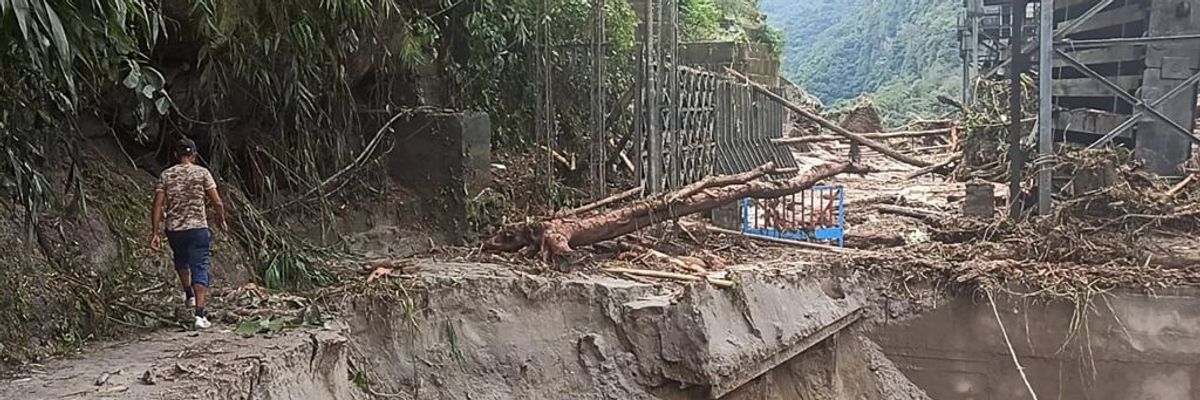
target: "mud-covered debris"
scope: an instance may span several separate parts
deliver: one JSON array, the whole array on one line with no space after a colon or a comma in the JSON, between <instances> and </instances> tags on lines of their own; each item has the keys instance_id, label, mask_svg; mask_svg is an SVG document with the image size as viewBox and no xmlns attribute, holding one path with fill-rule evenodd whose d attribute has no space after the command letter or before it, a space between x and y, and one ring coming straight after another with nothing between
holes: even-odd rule
<instances>
[{"instance_id":1,"label":"mud-covered debris","mask_svg":"<svg viewBox=\"0 0 1200 400\"><path fill-rule=\"evenodd\" d=\"M188 375L195 373L191 368L185 365L177 362L174 366L174 370L177 374L181 374Z\"/></svg>"},{"instance_id":2,"label":"mud-covered debris","mask_svg":"<svg viewBox=\"0 0 1200 400\"><path fill-rule=\"evenodd\" d=\"M367 278L367 282L371 282L379 278L391 276L393 269L385 267L377 267L369 274Z\"/></svg>"},{"instance_id":3,"label":"mud-covered debris","mask_svg":"<svg viewBox=\"0 0 1200 400\"><path fill-rule=\"evenodd\" d=\"M157 379L152 368L145 371L139 379L139 382L146 385L157 385Z\"/></svg>"}]
</instances>

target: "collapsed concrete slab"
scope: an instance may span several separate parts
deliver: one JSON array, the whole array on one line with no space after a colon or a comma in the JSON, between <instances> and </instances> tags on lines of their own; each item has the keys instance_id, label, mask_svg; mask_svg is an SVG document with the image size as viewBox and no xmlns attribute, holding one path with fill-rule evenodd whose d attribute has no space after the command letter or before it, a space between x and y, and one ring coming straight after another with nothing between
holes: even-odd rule
<instances>
[{"instance_id":1,"label":"collapsed concrete slab","mask_svg":"<svg viewBox=\"0 0 1200 400\"><path fill-rule=\"evenodd\" d=\"M503 266L471 264L423 264L418 284L408 294L395 292L351 298L348 321L355 363L383 391L408 393L419 398L642 398L720 398L831 338L858 319L866 297L862 292L842 291L844 278L806 275L806 267L768 271L730 270L739 286L728 291L705 285L658 285L600 276L543 277L524 274Z\"/></svg>"}]
</instances>

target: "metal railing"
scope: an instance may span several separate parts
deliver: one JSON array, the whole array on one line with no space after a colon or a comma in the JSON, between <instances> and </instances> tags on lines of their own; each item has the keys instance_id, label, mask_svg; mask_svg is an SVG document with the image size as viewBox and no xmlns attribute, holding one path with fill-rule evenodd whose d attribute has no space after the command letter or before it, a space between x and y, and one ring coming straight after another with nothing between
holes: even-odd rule
<instances>
[{"instance_id":1,"label":"metal railing","mask_svg":"<svg viewBox=\"0 0 1200 400\"><path fill-rule=\"evenodd\" d=\"M817 186L805 191L777 198L765 199L743 199L742 204L742 233L748 235L803 241L836 241L839 247L844 246L845 218L844 188L840 186Z\"/></svg>"}]
</instances>

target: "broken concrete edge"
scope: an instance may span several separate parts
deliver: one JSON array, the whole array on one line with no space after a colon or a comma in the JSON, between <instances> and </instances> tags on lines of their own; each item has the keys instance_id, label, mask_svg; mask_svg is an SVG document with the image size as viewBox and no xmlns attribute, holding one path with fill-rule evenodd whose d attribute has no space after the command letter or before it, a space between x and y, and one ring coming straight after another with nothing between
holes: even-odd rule
<instances>
[{"instance_id":1,"label":"broken concrete edge","mask_svg":"<svg viewBox=\"0 0 1200 400\"><path fill-rule=\"evenodd\" d=\"M549 361L581 357L582 340L593 344L588 348L612 350L589 361L580 358L582 366L618 359L627 361L625 378L639 388L621 385L620 392L649 390L673 382L715 393L728 393L864 317L865 291L843 293L828 279L850 279L804 268L765 269L748 266L728 269L740 285L728 291L705 284L647 284L605 275L534 276L494 264L423 263L415 281L404 283L415 299L403 300L421 305L422 311L416 316L392 309L394 302L366 297L349 299L351 343L365 359L354 361L364 369L382 372L371 381L396 382L388 391L401 390L406 386L443 382L446 387L473 384L490 385L469 373L488 374L511 367L551 375L563 373L562 366ZM383 346L411 353L381 356L366 350ZM587 375L591 369L577 371L568 373ZM411 323L391 320L421 319ZM415 356L423 365L411 363ZM506 365L519 359L519 366Z\"/></svg>"},{"instance_id":2,"label":"broken concrete edge","mask_svg":"<svg viewBox=\"0 0 1200 400\"><path fill-rule=\"evenodd\" d=\"M710 386L709 397L713 399L718 399L806 351L846 329L863 318L864 312L859 308L844 316L833 323L825 326L813 333L786 347L781 351L765 359L754 367L748 368L718 381Z\"/></svg>"}]
</instances>

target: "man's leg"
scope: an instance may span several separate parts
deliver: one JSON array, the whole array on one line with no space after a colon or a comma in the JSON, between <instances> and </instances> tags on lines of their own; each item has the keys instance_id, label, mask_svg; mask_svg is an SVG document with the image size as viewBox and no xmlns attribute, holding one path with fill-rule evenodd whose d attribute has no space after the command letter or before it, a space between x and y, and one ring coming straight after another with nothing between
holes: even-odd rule
<instances>
[{"instance_id":1,"label":"man's leg","mask_svg":"<svg viewBox=\"0 0 1200 400\"><path fill-rule=\"evenodd\" d=\"M186 298L191 299L196 297L194 290L192 286L192 281L190 267L185 264L183 265L175 265L176 271L180 279L181 287L185 294Z\"/></svg>"},{"instance_id":2,"label":"man's leg","mask_svg":"<svg viewBox=\"0 0 1200 400\"><path fill-rule=\"evenodd\" d=\"M183 291L187 300L194 300L195 294L192 285L191 271L189 265L189 259L191 256L191 242L187 236L173 232L168 232L167 237L168 243L172 250L174 266L180 279L180 287Z\"/></svg>"},{"instance_id":3,"label":"man's leg","mask_svg":"<svg viewBox=\"0 0 1200 400\"><path fill-rule=\"evenodd\" d=\"M207 302L207 290L210 283L209 270L209 263L212 233L206 229L197 231L194 244L192 261L190 265L191 277L191 286L196 295L196 302L195 315L198 317L207 318L206 308Z\"/></svg>"}]
</instances>

